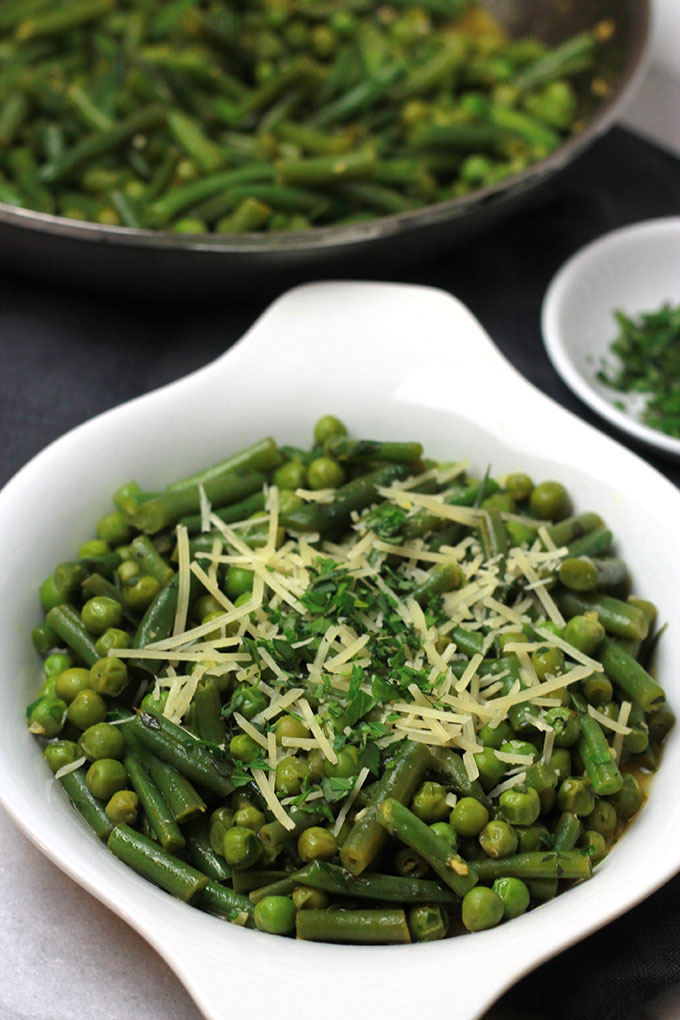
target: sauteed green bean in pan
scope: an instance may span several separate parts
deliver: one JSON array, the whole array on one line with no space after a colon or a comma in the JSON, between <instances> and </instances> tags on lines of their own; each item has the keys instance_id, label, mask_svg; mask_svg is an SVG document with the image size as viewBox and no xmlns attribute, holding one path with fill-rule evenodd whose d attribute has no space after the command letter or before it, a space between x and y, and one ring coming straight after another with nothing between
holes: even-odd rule
<instances>
[{"instance_id":1,"label":"sauteed green bean in pan","mask_svg":"<svg viewBox=\"0 0 680 1020\"><path fill-rule=\"evenodd\" d=\"M392 1L256 0L243 4L215 0L8 0L0 6L0 202L72 219L125 227L225 233L293 230L369 219L463 196L512 176L553 151L581 127L593 106L614 84L599 60L617 26L607 20L551 49L533 37L511 40L481 6L471 0Z\"/></svg>"},{"instance_id":2,"label":"sauteed green bean in pan","mask_svg":"<svg viewBox=\"0 0 680 1020\"><path fill-rule=\"evenodd\" d=\"M655 605L631 595L627 566L615 553L612 533L597 512L574 513L568 492L557 480L534 481L519 470L500 479L474 476L467 463L424 460L421 443L354 440L335 416L319 419L310 450L278 445L269 437L199 473L151 493L132 481L114 493L115 510L102 517L73 560L61 562L39 588L45 619L32 633L43 659L44 680L27 712L29 728L43 741L45 758L78 812L119 859L171 894L232 922L302 939L357 943L426 941L502 924L590 876L640 808L674 716L649 668L658 637Z\"/></svg>"}]
</instances>

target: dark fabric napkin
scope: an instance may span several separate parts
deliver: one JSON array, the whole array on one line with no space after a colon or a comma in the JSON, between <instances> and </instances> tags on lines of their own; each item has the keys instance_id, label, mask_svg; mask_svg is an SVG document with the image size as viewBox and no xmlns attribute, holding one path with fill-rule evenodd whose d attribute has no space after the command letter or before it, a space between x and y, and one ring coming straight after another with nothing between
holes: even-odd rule
<instances>
[{"instance_id":1,"label":"dark fabric napkin","mask_svg":"<svg viewBox=\"0 0 680 1020\"><path fill-rule=\"evenodd\" d=\"M0 276L0 484L4 484L25 461L66 430L104 410L182 376L214 359L235 341L263 308L257 304L245 307L146 304L51 288L35 281ZM680 206L680 161L621 129L615 129L545 188L537 200L482 236L428 265L402 270L399 280L429 284L452 292L470 307L511 362L540 389L590 422L621 439L572 395L553 370L541 344L539 317L542 296L554 272L582 245L613 228L645 219L677 214ZM680 878L676 878L634 910L524 978L486 1015L489 1020L651 1020L661 1015L660 998L680 984ZM680 469L637 450L679 485Z\"/></svg>"}]
</instances>

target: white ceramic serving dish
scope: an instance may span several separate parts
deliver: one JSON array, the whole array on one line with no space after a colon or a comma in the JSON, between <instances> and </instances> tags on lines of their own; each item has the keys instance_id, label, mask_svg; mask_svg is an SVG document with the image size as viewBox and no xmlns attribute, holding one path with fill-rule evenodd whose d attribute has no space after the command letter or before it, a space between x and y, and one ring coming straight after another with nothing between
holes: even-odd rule
<instances>
[{"instance_id":1,"label":"white ceramic serving dish","mask_svg":"<svg viewBox=\"0 0 680 1020\"><path fill-rule=\"evenodd\" d=\"M619 428L670 457L680 459L680 440L664 434L644 424L640 418L646 399L640 394L623 395L598 381L596 373L605 357L612 367L618 360L609 354L609 346L619 331L612 314L616 308L635 318L639 313L658 310L665 303L680 304L680 216L643 222L608 233L577 252L557 273L546 292L542 309L542 329L545 347L555 369L578 397ZM625 404L625 411L615 406L616 400Z\"/></svg>"},{"instance_id":2,"label":"white ceramic serving dish","mask_svg":"<svg viewBox=\"0 0 680 1020\"><path fill-rule=\"evenodd\" d=\"M25 728L24 709L38 684L39 666L28 634L39 618L35 589L56 562L69 556L108 505L113 488L133 477L152 488L201 467L270 432L288 443L308 444L313 422L326 411L341 415L357 435L423 440L427 452L447 458L467 455L481 472L491 462L495 471L526 470L537 479L560 477L571 490L579 508L597 508L611 522L641 595L655 599L671 624L661 644L658 667L672 700L679 704L680 637L674 609L680 554L676 536L680 492L640 459L560 408L527 383L501 356L471 314L456 299L433 289L389 284L331 283L301 287L281 297L234 348L213 364L183 380L105 414L67 434L30 462L0 494L0 635L4 731L0 749L0 797L24 832L62 869L137 929L169 964L209 1020L227 1020L236 1002L244 1020L261 1016L262 1003L275 1000L279 1020L312 1020L321 1001L326 1020L454 1016L459 1020L474 1020L518 977L640 901L680 869L680 805L676 777L680 768L680 743L673 734L644 812L589 882L501 928L442 942L392 947L350 947L304 943L237 928L178 902L125 868L95 839L52 781L37 745ZM92 972L106 996L106 975Z\"/></svg>"}]
</instances>

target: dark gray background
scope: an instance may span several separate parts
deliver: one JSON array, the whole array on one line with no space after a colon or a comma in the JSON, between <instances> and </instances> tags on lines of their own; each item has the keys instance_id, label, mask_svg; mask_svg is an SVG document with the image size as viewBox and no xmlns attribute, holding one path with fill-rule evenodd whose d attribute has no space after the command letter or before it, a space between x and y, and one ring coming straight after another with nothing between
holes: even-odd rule
<instances>
[{"instance_id":1,"label":"dark gray background","mask_svg":"<svg viewBox=\"0 0 680 1020\"><path fill-rule=\"evenodd\" d=\"M38 281L0 276L0 485L54 437L105 409L180 377L212 360L235 341L263 308L259 304L240 306L126 302L122 299L51 288ZM545 189L531 205L475 241L425 267L406 268L394 278L433 285L451 291L471 308L509 360L544 392L605 431L612 431L573 397L554 372L541 345L539 318L542 296L554 272L580 246L615 227L650 218L678 214L680 202L680 161L621 129L614 130ZM680 984L680 878L676 878L642 905L525 978L488 1014L488 1020L643 1020L661 1017L659 998ZM639 451L678 485L680 469ZM355 265L347 276L371 277L370 270Z\"/></svg>"}]
</instances>

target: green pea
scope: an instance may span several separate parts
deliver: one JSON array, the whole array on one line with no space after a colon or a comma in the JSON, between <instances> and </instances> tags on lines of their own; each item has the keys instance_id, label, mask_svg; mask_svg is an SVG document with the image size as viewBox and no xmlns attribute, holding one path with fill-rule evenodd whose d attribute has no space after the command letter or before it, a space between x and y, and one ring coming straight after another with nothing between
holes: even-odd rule
<instances>
[{"instance_id":1,"label":"green pea","mask_svg":"<svg viewBox=\"0 0 680 1020\"><path fill-rule=\"evenodd\" d=\"M527 910L530 900L530 893L525 883L514 877L504 877L496 880L493 885L493 892L502 900L505 919L511 919L520 915Z\"/></svg>"},{"instance_id":2,"label":"green pea","mask_svg":"<svg viewBox=\"0 0 680 1020\"><path fill-rule=\"evenodd\" d=\"M533 756L535 759L538 755L537 748L530 742L517 739L511 739L503 743L500 748L501 752L509 754L525 756Z\"/></svg>"},{"instance_id":3,"label":"green pea","mask_svg":"<svg viewBox=\"0 0 680 1020\"><path fill-rule=\"evenodd\" d=\"M241 684L236 689L229 702L231 711L240 713L245 718L249 721L253 718L267 706L268 702L266 697L259 689L248 684Z\"/></svg>"},{"instance_id":4,"label":"green pea","mask_svg":"<svg viewBox=\"0 0 680 1020\"><path fill-rule=\"evenodd\" d=\"M110 627L105 630L95 643L95 649L100 657L106 657L109 650L129 647L132 639L126 631L115 627Z\"/></svg>"},{"instance_id":5,"label":"green pea","mask_svg":"<svg viewBox=\"0 0 680 1020\"><path fill-rule=\"evenodd\" d=\"M57 697L56 690L57 676L49 676L44 679L37 692L37 698L42 698L47 696L52 697Z\"/></svg>"},{"instance_id":6,"label":"green pea","mask_svg":"<svg viewBox=\"0 0 680 1020\"><path fill-rule=\"evenodd\" d=\"M120 759L126 754L126 741L119 727L106 722L100 722L90 727L84 731L80 739L80 746L83 752L90 761L107 758L112 759Z\"/></svg>"},{"instance_id":7,"label":"green pea","mask_svg":"<svg viewBox=\"0 0 680 1020\"><path fill-rule=\"evenodd\" d=\"M499 807L504 818L512 825L531 826L537 819L541 811L541 802L536 789L530 788L523 790L516 787L505 791L499 797Z\"/></svg>"},{"instance_id":8,"label":"green pea","mask_svg":"<svg viewBox=\"0 0 680 1020\"><path fill-rule=\"evenodd\" d=\"M117 792L125 788L128 780L127 772L123 764L115 759L103 758L96 761L91 765L86 774L86 783L93 796L99 799L108 801Z\"/></svg>"},{"instance_id":9,"label":"green pea","mask_svg":"<svg viewBox=\"0 0 680 1020\"><path fill-rule=\"evenodd\" d=\"M52 772L56 772L61 768L72 763L82 756L78 746L75 742L67 740L59 740L46 746L43 752L43 754Z\"/></svg>"},{"instance_id":10,"label":"green pea","mask_svg":"<svg viewBox=\"0 0 680 1020\"><path fill-rule=\"evenodd\" d=\"M550 677L560 675L564 670L564 654L559 648L552 647L538 649L531 653L531 661L540 682Z\"/></svg>"},{"instance_id":11,"label":"green pea","mask_svg":"<svg viewBox=\"0 0 680 1020\"><path fill-rule=\"evenodd\" d=\"M297 848L300 858L307 863L317 860L327 861L332 859L338 851L338 843L336 838L330 830L319 826L313 826L302 832L298 839Z\"/></svg>"},{"instance_id":12,"label":"green pea","mask_svg":"<svg viewBox=\"0 0 680 1020\"><path fill-rule=\"evenodd\" d=\"M336 461L329 457L319 457L312 461L308 468L307 474L309 488L315 490L319 490L329 488L336 488L342 485L345 479L344 471L340 465Z\"/></svg>"},{"instance_id":13,"label":"green pea","mask_svg":"<svg viewBox=\"0 0 680 1020\"><path fill-rule=\"evenodd\" d=\"M307 479L307 472L305 467L300 461L292 460L283 464L274 472L273 481L280 489L293 490L306 487Z\"/></svg>"},{"instance_id":14,"label":"green pea","mask_svg":"<svg viewBox=\"0 0 680 1020\"><path fill-rule=\"evenodd\" d=\"M580 733L580 725L577 714L568 708L564 707L556 707L547 712L545 718L546 723L552 727L555 733L554 741L557 747L568 747L572 745L578 740Z\"/></svg>"},{"instance_id":15,"label":"green pea","mask_svg":"<svg viewBox=\"0 0 680 1020\"><path fill-rule=\"evenodd\" d=\"M33 703L27 710L27 717L30 731L48 739L57 736L63 727L67 712L67 704L58 697L45 696Z\"/></svg>"},{"instance_id":16,"label":"green pea","mask_svg":"<svg viewBox=\"0 0 680 1020\"><path fill-rule=\"evenodd\" d=\"M56 677L64 671L68 669L73 665L73 661L69 654L57 652L47 656L43 663L43 670L46 676L51 677Z\"/></svg>"},{"instance_id":17,"label":"green pea","mask_svg":"<svg viewBox=\"0 0 680 1020\"><path fill-rule=\"evenodd\" d=\"M592 812L584 818L584 823L588 829L594 830L602 834L605 839L611 838L615 833L617 825L617 814L615 808L609 801L598 798Z\"/></svg>"},{"instance_id":18,"label":"green pea","mask_svg":"<svg viewBox=\"0 0 680 1020\"><path fill-rule=\"evenodd\" d=\"M88 669L80 667L72 667L66 669L57 677L55 689L57 696L70 705L79 693L85 690L92 689L93 683Z\"/></svg>"},{"instance_id":19,"label":"green pea","mask_svg":"<svg viewBox=\"0 0 680 1020\"><path fill-rule=\"evenodd\" d=\"M224 838L228 830L233 826L234 818L234 811L226 807L216 808L211 815L210 819L209 834L209 839L213 850L218 854L223 855L224 845Z\"/></svg>"},{"instance_id":20,"label":"green pea","mask_svg":"<svg viewBox=\"0 0 680 1020\"><path fill-rule=\"evenodd\" d=\"M564 780L560 786L557 795L557 805L561 812L569 811L581 817L588 815L592 812L595 806L595 797L591 788L584 779L572 776Z\"/></svg>"},{"instance_id":21,"label":"green pea","mask_svg":"<svg viewBox=\"0 0 680 1020\"><path fill-rule=\"evenodd\" d=\"M316 444L322 445L330 439L336 436L343 436L347 434L347 429L340 419L332 415L326 415L318 419L314 427L314 439Z\"/></svg>"},{"instance_id":22,"label":"green pea","mask_svg":"<svg viewBox=\"0 0 680 1020\"><path fill-rule=\"evenodd\" d=\"M254 912L255 924L259 930L278 935L286 935L291 933L295 928L296 909L292 899L285 896L266 896L255 905Z\"/></svg>"},{"instance_id":23,"label":"green pea","mask_svg":"<svg viewBox=\"0 0 680 1020\"><path fill-rule=\"evenodd\" d=\"M428 942L444 938L448 932L449 920L444 910L439 905L414 905L408 911L408 923L411 934L416 941Z\"/></svg>"},{"instance_id":24,"label":"green pea","mask_svg":"<svg viewBox=\"0 0 680 1020\"><path fill-rule=\"evenodd\" d=\"M487 497L483 500L481 505L484 510L496 510L500 512L513 513L517 510L515 500L509 492L497 492Z\"/></svg>"},{"instance_id":25,"label":"green pea","mask_svg":"<svg viewBox=\"0 0 680 1020\"><path fill-rule=\"evenodd\" d=\"M292 738L309 738L310 732L306 726L297 718L289 714L283 714L275 724L274 729L277 744L282 745L283 737Z\"/></svg>"},{"instance_id":26,"label":"green pea","mask_svg":"<svg viewBox=\"0 0 680 1020\"><path fill-rule=\"evenodd\" d=\"M566 517L570 511L570 500L566 490L561 483L553 481L545 481L536 486L531 493L529 500L529 506L532 516L540 519L557 521Z\"/></svg>"},{"instance_id":27,"label":"green pea","mask_svg":"<svg viewBox=\"0 0 680 1020\"><path fill-rule=\"evenodd\" d=\"M501 819L495 819L488 822L479 835L479 844L487 856L495 859L508 856L516 852L518 844L518 838L511 825Z\"/></svg>"},{"instance_id":28,"label":"green pea","mask_svg":"<svg viewBox=\"0 0 680 1020\"><path fill-rule=\"evenodd\" d=\"M275 789L277 794L287 796L295 795L301 792L303 784L309 773L306 760L291 756L286 756L278 762L275 773Z\"/></svg>"},{"instance_id":29,"label":"green pea","mask_svg":"<svg viewBox=\"0 0 680 1020\"><path fill-rule=\"evenodd\" d=\"M122 823L129 825L134 825L138 814L138 796L134 791L121 789L115 792L108 801L105 808L105 812L110 821L115 825Z\"/></svg>"},{"instance_id":30,"label":"green pea","mask_svg":"<svg viewBox=\"0 0 680 1020\"><path fill-rule=\"evenodd\" d=\"M523 502L530 498L532 492L534 487L531 479L526 473L513 473L505 477L504 484L505 488L514 498L518 502Z\"/></svg>"},{"instance_id":31,"label":"green pea","mask_svg":"<svg viewBox=\"0 0 680 1020\"><path fill-rule=\"evenodd\" d=\"M592 655L605 637L605 629L595 616L578 615L573 617L568 621L564 630L564 638L569 644L588 655Z\"/></svg>"},{"instance_id":32,"label":"green pea","mask_svg":"<svg viewBox=\"0 0 680 1020\"><path fill-rule=\"evenodd\" d=\"M549 846L550 834L547 828L542 825L532 825L528 827L517 826L515 830L518 837L518 850L520 853L537 851L545 848Z\"/></svg>"},{"instance_id":33,"label":"green pea","mask_svg":"<svg viewBox=\"0 0 680 1020\"><path fill-rule=\"evenodd\" d=\"M122 660L112 656L108 656L97 661L90 669L90 675L93 687L99 693L113 697L117 697L125 688L129 681L127 666Z\"/></svg>"},{"instance_id":34,"label":"green pea","mask_svg":"<svg viewBox=\"0 0 680 1020\"><path fill-rule=\"evenodd\" d=\"M347 745L337 753L337 763L332 763L326 760L324 764L324 773L330 778L339 778L348 779L358 774L360 769L358 749L352 745Z\"/></svg>"},{"instance_id":35,"label":"green pea","mask_svg":"<svg viewBox=\"0 0 680 1020\"><path fill-rule=\"evenodd\" d=\"M462 903L462 920L465 927L470 931L479 931L494 927L500 923L503 918L505 909L503 901L492 889L481 886L477 886L465 894Z\"/></svg>"},{"instance_id":36,"label":"green pea","mask_svg":"<svg viewBox=\"0 0 680 1020\"><path fill-rule=\"evenodd\" d=\"M586 851L596 864L607 855L607 844L605 838L600 832L593 829L588 829L583 832L578 842L579 848Z\"/></svg>"},{"instance_id":37,"label":"green pea","mask_svg":"<svg viewBox=\"0 0 680 1020\"><path fill-rule=\"evenodd\" d=\"M296 493L286 489L282 489L279 493L279 514L284 516L291 513L295 510L302 506L304 501Z\"/></svg>"},{"instance_id":38,"label":"green pea","mask_svg":"<svg viewBox=\"0 0 680 1020\"><path fill-rule=\"evenodd\" d=\"M31 630L31 638L34 645L38 652L42 654L47 654L53 648L59 644L59 637L52 627L48 623L44 622Z\"/></svg>"},{"instance_id":39,"label":"green pea","mask_svg":"<svg viewBox=\"0 0 680 1020\"><path fill-rule=\"evenodd\" d=\"M495 728L487 724L479 731L478 736L484 746L499 750L501 746L504 742L513 738L513 730L506 722L502 721Z\"/></svg>"},{"instance_id":40,"label":"green pea","mask_svg":"<svg viewBox=\"0 0 680 1020\"><path fill-rule=\"evenodd\" d=\"M593 672L590 676L585 678L580 683L581 690L588 703L596 707L604 705L611 701L613 694L613 686L608 676L602 672Z\"/></svg>"},{"instance_id":41,"label":"green pea","mask_svg":"<svg viewBox=\"0 0 680 1020\"><path fill-rule=\"evenodd\" d=\"M474 758L480 773L480 781L486 792L496 786L505 773L507 766L497 758L495 751L492 747L485 747L483 751L474 754Z\"/></svg>"},{"instance_id":42,"label":"green pea","mask_svg":"<svg viewBox=\"0 0 680 1020\"><path fill-rule=\"evenodd\" d=\"M394 870L396 874L404 877L421 878L428 872L429 866L425 860L415 851L410 848L404 847L397 852L394 857L393 864Z\"/></svg>"},{"instance_id":43,"label":"green pea","mask_svg":"<svg viewBox=\"0 0 680 1020\"><path fill-rule=\"evenodd\" d=\"M155 690L151 691L144 696L140 704L140 708L144 711L152 711L163 712L165 708L170 691L166 690Z\"/></svg>"},{"instance_id":44,"label":"green pea","mask_svg":"<svg viewBox=\"0 0 680 1020\"><path fill-rule=\"evenodd\" d=\"M297 910L312 909L326 909L329 903L328 895L323 891L304 886L299 886L292 892L292 900Z\"/></svg>"},{"instance_id":45,"label":"green pea","mask_svg":"<svg viewBox=\"0 0 680 1020\"><path fill-rule=\"evenodd\" d=\"M251 737L244 733L240 733L231 738L229 746L230 754L239 761L246 763L260 756L261 752L261 748Z\"/></svg>"},{"instance_id":46,"label":"green pea","mask_svg":"<svg viewBox=\"0 0 680 1020\"><path fill-rule=\"evenodd\" d=\"M67 715L69 720L79 729L84 730L95 724L105 720L107 712L107 707L103 697L93 690L86 689L79 692L68 707Z\"/></svg>"},{"instance_id":47,"label":"green pea","mask_svg":"<svg viewBox=\"0 0 680 1020\"><path fill-rule=\"evenodd\" d=\"M309 770L309 776L312 781L317 782L325 775L324 769L325 757L318 748L314 748L307 753L306 759Z\"/></svg>"},{"instance_id":48,"label":"green pea","mask_svg":"<svg viewBox=\"0 0 680 1020\"><path fill-rule=\"evenodd\" d=\"M125 602L129 609L139 613L144 613L160 590L161 584L156 578L145 574L123 588L123 595Z\"/></svg>"},{"instance_id":49,"label":"green pea","mask_svg":"<svg viewBox=\"0 0 680 1020\"><path fill-rule=\"evenodd\" d=\"M124 545L129 541L132 534L132 529L125 517L120 511L115 511L99 519L96 528L97 536L107 542L112 546Z\"/></svg>"},{"instance_id":50,"label":"green pea","mask_svg":"<svg viewBox=\"0 0 680 1020\"><path fill-rule=\"evenodd\" d=\"M446 802L447 790L439 783L426 780L414 794L410 807L412 811L422 820L428 823L445 820L449 815L450 809Z\"/></svg>"},{"instance_id":51,"label":"green pea","mask_svg":"<svg viewBox=\"0 0 680 1020\"><path fill-rule=\"evenodd\" d=\"M92 539L84 543L78 550L78 558L84 559L101 556L111 551L108 542L98 538Z\"/></svg>"},{"instance_id":52,"label":"green pea","mask_svg":"<svg viewBox=\"0 0 680 1020\"><path fill-rule=\"evenodd\" d=\"M122 584L126 585L130 584L139 577L139 565L132 559L126 559L115 569L118 575Z\"/></svg>"},{"instance_id":53,"label":"green pea","mask_svg":"<svg viewBox=\"0 0 680 1020\"><path fill-rule=\"evenodd\" d=\"M209 614L216 613L224 613L224 608L211 594L206 594L199 597L193 604L193 614L201 623Z\"/></svg>"},{"instance_id":54,"label":"green pea","mask_svg":"<svg viewBox=\"0 0 680 1020\"><path fill-rule=\"evenodd\" d=\"M572 773L572 761L570 751L566 748L556 748L552 753L549 764L555 772L557 776L557 781L561 782L568 778Z\"/></svg>"},{"instance_id":55,"label":"green pea","mask_svg":"<svg viewBox=\"0 0 680 1020\"><path fill-rule=\"evenodd\" d=\"M225 580L225 590L227 594L231 599L235 599L243 594L251 592L253 587L254 576L253 572L242 567L231 565L228 569Z\"/></svg>"},{"instance_id":56,"label":"green pea","mask_svg":"<svg viewBox=\"0 0 680 1020\"><path fill-rule=\"evenodd\" d=\"M255 805L250 804L241 808L235 813L234 820L234 825L240 827L248 829L254 832L258 832L266 822L266 818L263 812L258 809Z\"/></svg>"},{"instance_id":57,"label":"green pea","mask_svg":"<svg viewBox=\"0 0 680 1020\"><path fill-rule=\"evenodd\" d=\"M261 851L261 847L254 832L249 829L242 827L233 826L225 832L223 842L223 854L230 867L234 870L244 870L252 866L259 858Z\"/></svg>"},{"instance_id":58,"label":"green pea","mask_svg":"<svg viewBox=\"0 0 680 1020\"><path fill-rule=\"evenodd\" d=\"M451 824L460 835L466 837L473 837L478 835L489 821L489 813L485 806L473 797L462 797L456 804L451 812L450 819Z\"/></svg>"},{"instance_id":59,"label":"green pea","mask_svg":"<svg viewBox=\"0 0 680 1020\"><path fill-rule=\"evenodd\" d=\"M458 834L453 826L449 822L439 821L431 824L429 827L439 838L445 841L451 850L458 850Z\"/></svg>"},{"instance_id":60,"label":"green pea","mask_svg":"<svg viewBox=\"0 0 680 1020\"><path fill-rule=\"evenodd\" d=\"M617 813L622 819L626 820L634 816L642 805L644 801L644 795L636 778L630 773L624 773L623 778L623 784L621 790L610 798L610 800Z\"/></svg>"},{"instance_id":61,"label":"green pea","mask_svg":"<svg viewBox=\"0 0 680 1020\"><path fill-rule=\"evenodd\" d=\"M65 593L61 592L56 586L53 576L49 576L40 586L39 591L39 597L41 608L46 612L55 607L67 603L68 599Z\"/></svg>"}]
</instances>

